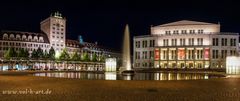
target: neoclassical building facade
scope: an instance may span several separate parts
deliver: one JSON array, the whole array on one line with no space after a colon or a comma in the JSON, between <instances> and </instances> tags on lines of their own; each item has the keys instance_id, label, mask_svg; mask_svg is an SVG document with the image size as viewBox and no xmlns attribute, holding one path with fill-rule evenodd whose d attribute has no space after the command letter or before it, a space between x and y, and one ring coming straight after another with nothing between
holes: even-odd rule
<instances>
[{"instance_id":1,"label":"neoclassical building facade","mask_svg":"<svg viewBox=\"0 0 240 101\"><path fill-rule=\"evenodd\" d=\"M134 67L137 68L180 68L184 69L186 68L193 69L222 68L226 68L226 56L234 56L238 55L239 49L239 37L238 33L224 32L220 32L220 24L183 20L179 21L151 27L151 35L137 36L134 37Z\"/></svg>"}]
</instances>

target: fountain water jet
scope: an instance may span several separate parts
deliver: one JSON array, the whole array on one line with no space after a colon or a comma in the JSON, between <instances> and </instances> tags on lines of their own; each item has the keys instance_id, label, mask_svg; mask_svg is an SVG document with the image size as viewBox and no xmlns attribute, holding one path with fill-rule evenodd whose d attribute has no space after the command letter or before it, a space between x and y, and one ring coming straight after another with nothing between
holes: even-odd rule
<instances>
[{"instance_id":1,"label":"fountain water jet","mask_svg":"<svg viewBox=\"0 0 240 101\"><path fill-rule=\"evenodd\" d=\"M125 73L123 72L129 73L133 72L131 66L131 62L130 47L130 33L128 25L126 25L124 33L123 46L123 53L122 62L122 66L120 71L123 73Z\"/></svg>"}]
</instances>

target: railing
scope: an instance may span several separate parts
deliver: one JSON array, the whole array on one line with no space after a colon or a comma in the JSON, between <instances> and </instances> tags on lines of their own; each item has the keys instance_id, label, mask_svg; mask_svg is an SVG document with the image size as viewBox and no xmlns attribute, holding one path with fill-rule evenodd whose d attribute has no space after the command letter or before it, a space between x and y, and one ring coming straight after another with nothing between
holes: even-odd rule
<instances>
[{"instance_id":1,"label":"railing","mask_svg":"<svg viewBox=\"0 0 240 101\"><path fill-rule=\"evenodd\" d=\"M164 34L154 34L148 35L134 36L134 38L138 38L151 37L163 36L167 36L182 35L214 35L212 34L216 35L214 34L219 35L239 35L239 33L227 32L210 32L208 33L193 33L179 34L166 34L168 35Z\"/></svg>"}]
</instances>

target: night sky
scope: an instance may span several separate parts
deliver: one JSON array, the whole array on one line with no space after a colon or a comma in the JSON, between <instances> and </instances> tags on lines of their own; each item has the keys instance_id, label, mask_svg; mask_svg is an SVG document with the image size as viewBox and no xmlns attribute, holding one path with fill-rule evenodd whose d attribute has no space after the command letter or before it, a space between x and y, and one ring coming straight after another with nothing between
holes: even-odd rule
<instances>
[{"instance_id":1,"label":"night sky","mask_svg":"<svg viewBox=\"0 0 240 101\"><path fill-rule=\"evenodd\" d=\"M118 1L114 0L110 1L104 0L85 0L67 0L63 1L59 0L42 0L38 1L32 0L20 0L16 1L10 0L6 1L1 1L0 6L0 30L16 30L21 31L40 32L39 22L50 16L51 13L58 11L62 13L67 19L67 38L72 39L77 39L77 35L83 35L84 41L93 42L98 41L99 44L120 51L122 46L122 41L125 23L130 25L131 38L138 35L143 35L150 34L150 25L157 25L180 20L192 20L208 22L213 23L221 22L221 31L230 32L240 32L240 14L239 5L240 5L237 1L229 0L222 1L218 0L193 0L189 1L177 0L176 1L170 0L165 1L161 0L156 1L150 0L143 1L139 0L120 0Z\"/></svg>"}]
</instances>

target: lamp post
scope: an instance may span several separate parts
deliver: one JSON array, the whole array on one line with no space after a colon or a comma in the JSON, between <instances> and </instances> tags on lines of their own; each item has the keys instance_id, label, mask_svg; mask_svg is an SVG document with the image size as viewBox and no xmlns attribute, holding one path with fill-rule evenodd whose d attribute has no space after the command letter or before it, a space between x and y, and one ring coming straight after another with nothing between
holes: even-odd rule
<instances>
[{"instance_id":1,"label":"lamp post","mask_svg":"<svg viewBox=\"0 0 240 101\"><path fill-rule=\"evenodd\" d=\"M3 71L3 59L1 59L1 69L0 70Z\"/></svg>"}]
</instances>

